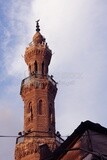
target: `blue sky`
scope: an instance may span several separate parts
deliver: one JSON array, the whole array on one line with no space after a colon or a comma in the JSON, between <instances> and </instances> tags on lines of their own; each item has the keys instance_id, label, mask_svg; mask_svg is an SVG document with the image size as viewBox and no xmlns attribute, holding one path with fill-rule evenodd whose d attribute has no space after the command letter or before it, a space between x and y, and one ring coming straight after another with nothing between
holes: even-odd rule
<instances>
[{"instance_id":1,"label":"blue sky","mask_svg":"<svg viewBox=\"0 0 107 160\"><path fill-rule=\"evenodd\" d=\"M56 128L60 131L63 136L71 134L73 131L82 121L89 120L107 127L107 80L107 8L107 0L56 0L52 1L48 0L32 0L28 2L27 0L0 0L0 91L0 135L17 135L18 132L23 130L23 103L19 94L21 81L24 78L28 76L27 67L24 61L23 56L28 43L30 43L35 32L35 20L40 19L41 32L45 37L50 48L53 52L49 73L53 75L58 84L58 91L55 102L56 116ZM14 160L14 152L15 138L0 138L0 156L1 160Z\"/></svg>"}]
</instances>

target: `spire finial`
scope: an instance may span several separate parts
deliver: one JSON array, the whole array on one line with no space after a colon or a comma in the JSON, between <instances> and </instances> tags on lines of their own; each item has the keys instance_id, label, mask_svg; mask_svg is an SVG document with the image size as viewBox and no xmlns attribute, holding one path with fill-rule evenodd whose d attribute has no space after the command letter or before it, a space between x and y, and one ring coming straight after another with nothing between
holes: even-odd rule
<instances>
[{"instance_id":1,"label":"spire finial","mask_svg":"<svg viewBox=\"0 0 107 160\"><path fill-rule=\"evenodd\" d=\"M40 31L39 24L40 19L36 21L36 31L39 32Z\"/></svg>"}]
</instances>

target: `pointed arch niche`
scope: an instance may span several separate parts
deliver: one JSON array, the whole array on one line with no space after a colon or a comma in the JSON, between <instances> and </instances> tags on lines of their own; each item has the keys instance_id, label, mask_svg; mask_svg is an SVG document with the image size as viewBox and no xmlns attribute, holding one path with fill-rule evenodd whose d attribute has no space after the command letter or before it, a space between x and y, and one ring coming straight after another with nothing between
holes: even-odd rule
<instances>
[{"instance_id":1,"label":"pointed arch niche","mask_svg":"<svg viewBox=\"0 0 107 160\"><path fill-rule=\"evenodd\" d=\"M27 113L29 114L29 119L28 117L29 121L33 120L33 111L32 106L32 102L29 102L27 109Z\"/></svg>"},{"instance_id":2,"label":"pointed arch niche","mask_svg":"<svg viewBox=\"0 0 107 160\"><path fill-rule=\"evenodd\" d=\"M29 102L27 110L28 113L32 112L32 104L33 103Z\"/></svg>"},{"instance_id":3,"label":"pointed arch niche","mask_svg":"<svg viewBox=\"0 0 107 160\"><path fill-rule=\"evenodd\" d=\"M38 115L42 115L43 113L43 101L40 99L37 104L37 113Z\"/></svg>"},{"instance_id":4,"label":"pointed arch niche","mask_svg":"<svg viewBox=\"0 0 107 160\"><path fill-rule=\"evenodd\" d=\"M53 107L51 103L50 102L49 109L49 115L51 124L55 123L54 122L54 118L53 113L54 115L53 111Z\"/></svg>"},{"instance_id":5,"label":"pointed arch niche","mask_svg":"<svg viewBox=\"0 0 107 160\"><path fill-rule=\"evenodd\" d=\"M34 66L35 73L39 72L38 71L38 68L37 61L35 61Z\"/></svg>"},{"instance_id":6,"label":"pointed arch niche","mask_svg":"<svg viewBox=\"0 0 107 160\"><path fill-rule=\"evenodd\" d=\"M31 65L29 65L29 73L31 76Z\"/></svg>"},{"instance_id":7,"label":"pointed arch niche","mask_svg":"<svg viewBox=\"0 0 107 160\"><path fill-rule=\"evenodd\" d=\"M42 75L44 75L44 61L42 64Z\"/></svg>"}]
</instances>

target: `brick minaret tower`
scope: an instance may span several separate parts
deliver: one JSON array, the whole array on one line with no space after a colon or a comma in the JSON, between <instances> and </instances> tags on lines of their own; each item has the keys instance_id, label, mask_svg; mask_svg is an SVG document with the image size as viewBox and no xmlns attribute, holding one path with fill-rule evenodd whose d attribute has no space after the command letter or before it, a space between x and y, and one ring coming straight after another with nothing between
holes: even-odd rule
<instances>
[{"instance_id":1,"label":"brick minaret tower","mask_svg":"<svg viewBox=\"0 0 107 160\"><path fill-rule=\"evenodd\" d=\"M33 35L33 40L26 49L24 57L26 63L28 67L29 73L29 77L26 78L22 80L20 93L22 98L24 102L24 131L19 133L20 136L17 138L15 152L15 160L40 160L41 158L41 154L40 147L43 146L47 146L48 150L48 151L52 151L57 147L55 131L55 111L54 102L57 91L56 83L53 79L53 77L48 75L48 71L50 62L51 60L52 52L47 45L46 41L45 43L45 38L41 35L39 25L39 21L37 21L36 28L36 32L34 36Z\"/></svg>"}]
</instances>

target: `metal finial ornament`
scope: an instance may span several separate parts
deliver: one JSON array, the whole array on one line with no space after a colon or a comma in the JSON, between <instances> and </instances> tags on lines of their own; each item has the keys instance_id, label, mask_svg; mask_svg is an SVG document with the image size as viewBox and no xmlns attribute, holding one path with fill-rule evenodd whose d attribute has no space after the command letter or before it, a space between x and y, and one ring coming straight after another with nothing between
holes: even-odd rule
<instances>
[{"instance_id":1,"label":"metal finial ornament","mask_svg":"<svg viewBox=\"0 0 107 160\"><path fill-rule=\"evenodd\" d=\"M40 19L36 21L36 31L39 32L40 30L39 26L40 28L39 23Z\"/></svg>"}]
</instances>

